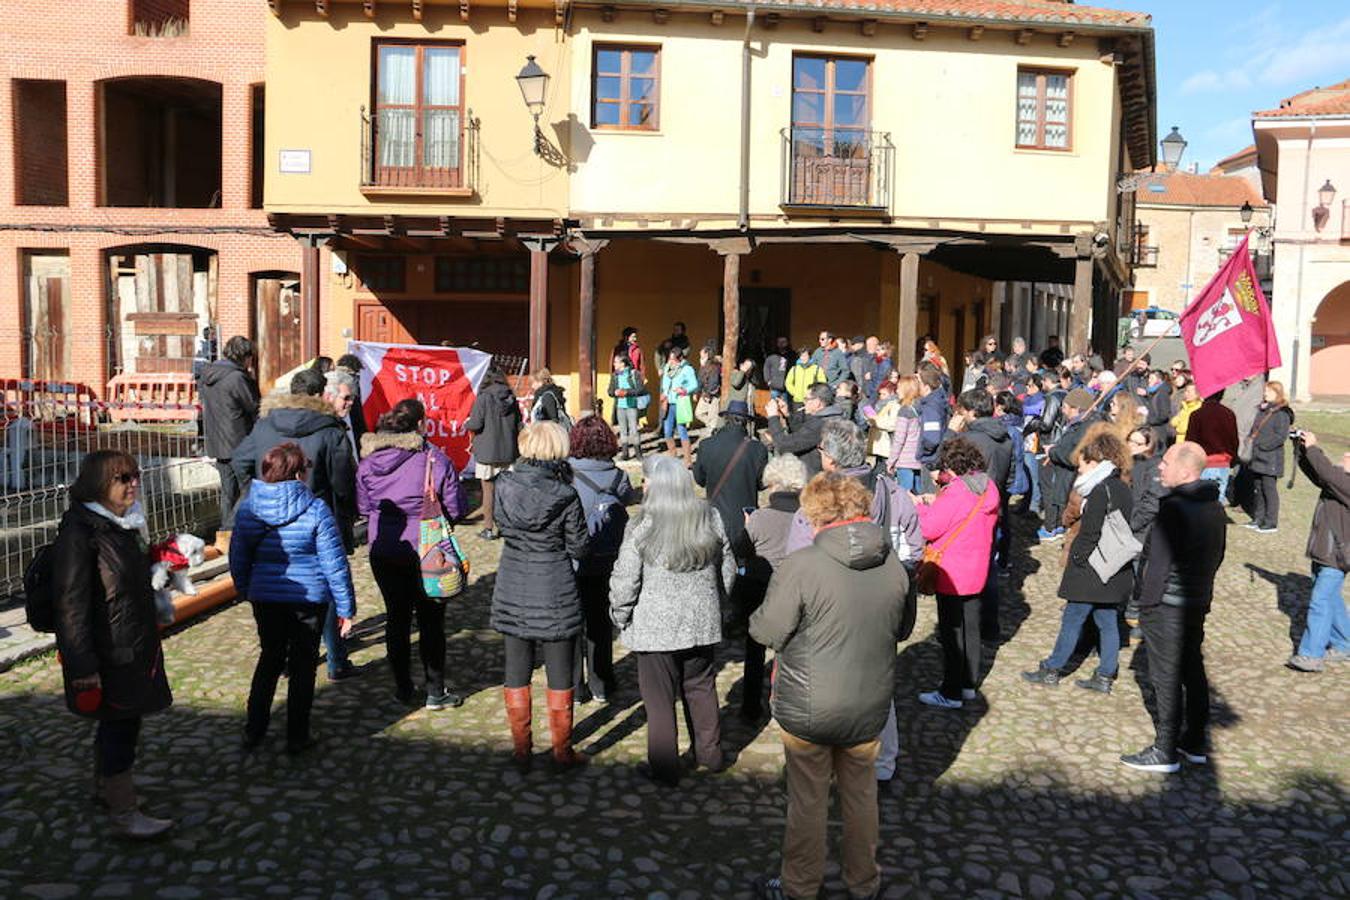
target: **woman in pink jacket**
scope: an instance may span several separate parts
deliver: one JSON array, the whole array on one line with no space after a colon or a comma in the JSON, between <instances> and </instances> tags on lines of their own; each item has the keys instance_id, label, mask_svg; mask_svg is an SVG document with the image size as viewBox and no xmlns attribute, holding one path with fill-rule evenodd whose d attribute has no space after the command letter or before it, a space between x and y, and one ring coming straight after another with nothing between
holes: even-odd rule
<instances>
[{"instance_id":1,"label":"woman in pink jacket","mask_svg":"<svg viewBox=\"0 0 1350 900\"><path fill-rule=\"evenodd\" d=\"M917 509L924 540L941 554L936 586L939 637L944 657L944 673L940 689L919 694L920 702L943 709L961 709L964 700L974 700L981 667L979 604L989 570L989 561L999 510L999 489L985 473L986 463L980 450L965 438L957 437L944 444L939 454L938 494L921 497Z\"/></svg>"}]
</instances>

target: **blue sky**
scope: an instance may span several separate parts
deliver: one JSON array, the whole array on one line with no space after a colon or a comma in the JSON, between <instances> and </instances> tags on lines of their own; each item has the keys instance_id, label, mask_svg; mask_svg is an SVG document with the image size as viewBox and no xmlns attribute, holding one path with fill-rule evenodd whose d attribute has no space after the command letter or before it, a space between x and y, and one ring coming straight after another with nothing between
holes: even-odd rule
<instances>
[{"instance_id":1,"label":"blue sky","mask_svg":"<svg viewBox=\"0 0 1350 900\"><path fill-rule=\"evenodd\" d=\"M1281 99L1316 85L1326 85L1350 78L1350 4L1339 0L1284 0L1270 3L1253 0L1078 0L1084 5L1126 9L1151 13L1156 33L1160 139L1176 124L1189 143L1182 165L1198 162L1204 172L1215 162L1251 143L1250 112L1276 107Z\"/></svg>"}]
</instances>

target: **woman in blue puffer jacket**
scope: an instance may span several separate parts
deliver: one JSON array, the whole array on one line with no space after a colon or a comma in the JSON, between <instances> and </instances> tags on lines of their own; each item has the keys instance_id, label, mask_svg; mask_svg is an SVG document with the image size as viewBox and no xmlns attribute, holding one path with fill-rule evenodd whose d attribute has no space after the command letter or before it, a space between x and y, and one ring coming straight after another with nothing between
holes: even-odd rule
<instances>
[{"instance_id":1,"label":"woman in blue puffer jacket","mask_svg":"<svg viewBox=\"0 0 1350 900\"><path fill-rule=\"evenodd\" d=\"M248 751L262 744L268 725L277 681L284 670L288 673L286 752L295 755L313 746L309 727L319 643L330 603L335 603L341 637L348 637L355 612L355 595L341 534L328 505L311 492L303 480L309 464L298 444L286 442L265 453L260 466L261 480L253 480L246 498L239 504L230 552L230 569L237 591L251 602L260 640L260 653L251 684L243 744Z\"/></svg>"}]
</instances>

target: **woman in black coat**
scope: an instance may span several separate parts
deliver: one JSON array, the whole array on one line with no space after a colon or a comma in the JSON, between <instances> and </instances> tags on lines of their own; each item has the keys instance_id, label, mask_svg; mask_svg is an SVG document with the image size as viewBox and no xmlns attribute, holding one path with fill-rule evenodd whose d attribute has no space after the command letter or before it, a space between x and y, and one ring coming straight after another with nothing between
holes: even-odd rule
<instances>
[{"instance_id":1,"label":"woman in black coat","mask_svg":"<svg viewBox=\"0 0 1350 900\"><path fill-rule=\"evenodd\" d=\"M1253 520L1244 526L1263 534L1273 533L1277 530L1279 513L1278 479L1284 475L1285 453L1284 448L1294 421L1294 412L1288 407L1283 384L1278 381L1270 381L1264 389L1264 401L1259 408L1251 433L1251 460L1247 466L1253 477Z\"/></svg>"},{"instance_id":2,"label":"woman in black coat","mask_svg":"<svg viewBox=\"0 0 1350 900\"><path fill-rule=\"evenodd\" d=\"M494 519L495 482L497 478L517 459L517 439L521 429L522 417L517 399L508 384L504 372L494 364L489 369L480 385L469 417L464 426L473 436L472 447L476 468L475 477L480 481L482 492L483 528L479 533L480 538L493 541L500 536Z\"/></svg>"},{"instance_id":3,"label":"woman in black coat","mask_svg":"<svg viewBox=\"0 0 1350 900\"><path fill-rule=\"evenodd\" d=\"M569 450L568 432L555 422L536 422L523 429L519 441L520 459L498 479L498 522L505 542L496 576L491 611L491 626L505 638L504 699L512 734L514 760L522 770L530 765L532 700L530 686L536 648L542 648L548 685L547 704L554 762L561 768L587 761L570 746L573 717L573 656L577 636L582 632L583 616L572 561L584 558L588 549L586 519L566 461Z\"/></svg>"},{"instance_id":4,"label":"woman in black coat","mask_svg":"<svg viewBox=\"0 0 1350 900\"><path fill-rule=\"evenodd\" d=\"M97 721L94 751L95 789L111 812L115 830L126 838L147 839L161 834L174 826L171 820L153 818L139 811L133 780L133 769L142 717L166 709L173 702L165 671L151 579L146 519L138 498L141 477L135 458L119 450L99 450L87 455L69 492L71 505L63 517L51 554L54 622L68 708L77 715Z\"/></svg>"},{"instance_id":5,"label":"woman in black coat","mask_svg":"<svg viewBox=\"0 0 1350 900\"><path fill-rule=\"evenodd\" d=\"M1105 520L1110 511L1118 509L1129 523L1133 506L1130 488L1119 476L1129 464L1124 444L1111 432L1101 432L1085 438L1075 452L1079 473L1073 487L1083 499L1079 531L1070 548L1058 595L1067 601L1058 638L1050 656L1042 662L1036 671L1022 673L1027 682L1049 686L1056 686L1077 645L1086 620L1091 616L1099 631L1099 665L1092 677L1075 682L1080 687L1109 694L1117 674L1120 639L1117 619L1120 607L1131 599L1134 582L1133 566L1126 564L1104 582L1089 562L1101 539Z\"/></svg>"}]
</instances>

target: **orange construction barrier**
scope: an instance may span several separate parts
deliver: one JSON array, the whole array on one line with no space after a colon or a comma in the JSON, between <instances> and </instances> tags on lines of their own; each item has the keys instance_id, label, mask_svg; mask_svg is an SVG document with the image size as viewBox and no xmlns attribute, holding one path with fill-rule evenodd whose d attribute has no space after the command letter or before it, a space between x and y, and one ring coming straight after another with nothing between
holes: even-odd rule
<instances>
[{"instance_id":1,"label":"orange construction barrier","mask_svg":"<svg viewBox=\"0 0 1350 900\"><path fill-rule=\"evenodd\" d=\"M196 382L190 373L156 373L152 374L124 374L116 376L108 382L107 405L109 420L116 421L157 422L181 422L196 421L200 414Z\"/></svg>"}]
</instances>

